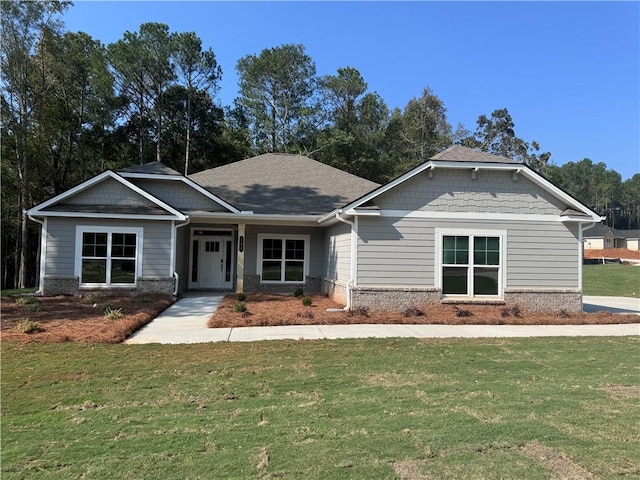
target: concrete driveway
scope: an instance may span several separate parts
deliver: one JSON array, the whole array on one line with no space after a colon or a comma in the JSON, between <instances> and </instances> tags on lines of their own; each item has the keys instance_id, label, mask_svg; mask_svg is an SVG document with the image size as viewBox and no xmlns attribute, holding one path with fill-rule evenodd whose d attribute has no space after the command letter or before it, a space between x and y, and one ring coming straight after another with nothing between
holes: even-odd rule
<instances>
[{"instance_id":1,"label":"concrete driveway","mask_svg":"<svg viewBox=\"0 0 640 480\"><path fill-rule=\"evenodd\" d=\"M370 324L350 325L279 326L269 327L207 328L206 324L209 317L216 309L223 298L223 294L199 293L191 293L186 295L151 322L128 338L124 343L131 344L159 343L170 344L204 343L226 341L238 341L322 339L411 337L416 338L495 338L518 337L571 336L629 336L640 335L640 323L613 325L553 325L531 326L503 325L389 325ZM597 311L609 308L630 313L640 314L639 299L622 299L611 297L585 297L585 307Z\"/></svg>"},{"instance_id":2,"label":"concrete driveway","mask_svg":"<svg viewBox=\"0 0 640 480\"><path fill-rule=\"evenodd\" d=\"M607 311L615 313L634 314L640 315L640 299L623 297L588 296L583 296L583 310L588 313L591 313L601 311Z\"/></svg>"}]
</instances>

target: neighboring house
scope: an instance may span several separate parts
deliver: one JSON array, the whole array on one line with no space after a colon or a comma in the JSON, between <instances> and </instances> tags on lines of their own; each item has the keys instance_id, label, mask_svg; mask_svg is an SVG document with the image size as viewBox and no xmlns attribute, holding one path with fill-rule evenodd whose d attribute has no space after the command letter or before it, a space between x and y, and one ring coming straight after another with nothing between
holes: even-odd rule
<instances>
[{"instance_id":1,"label":"neighboring house","mask_svg":"<svg viewBox=\"0 0 640 480\"><path fill-rule=\"evenodd\" d=\"M30 218L42 224L40 291L44 295L101 290L159 291L177 294L187 290L211 290L292 292L299 286L307 292L325 292L348 308L399 309L431 302L468 302L517 304L535 310L581 309L583 230L602 218L525 165L455 145L385 185L379 185L299 155L266 154L185 177L157 162L113 172L107 171L27 211Z\"/></svg>"},{"instance_id":2,"label":"neighboring house","mask_svg":"<svg viewBox=\"0 0 640 480\"><path fill-rule=\"evenodd\" d=\"M584 248L587 250L597 250L617 248L622 248L636 251L640 250L639 246L640 230L627 230L615 229L602 224L597 224L585 231L584 236Z\"/></svg>"}]
</instances>

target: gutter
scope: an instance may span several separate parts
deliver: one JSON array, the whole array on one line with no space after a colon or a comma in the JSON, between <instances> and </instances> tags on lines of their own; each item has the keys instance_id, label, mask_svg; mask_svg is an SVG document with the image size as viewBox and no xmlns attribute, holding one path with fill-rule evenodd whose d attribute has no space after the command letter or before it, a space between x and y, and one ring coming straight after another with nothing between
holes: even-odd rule
<instances>
[{"instance_id":1,"label":"gutter","mask_svg":"<svg viewBox=\"0 0 640 480\"><path fill-rule=\"evenodd\" d=\"M334 214L336 219L341 222L351 226L351 247L350 270L350 277L347 283L347 303L343 310L348 312L351 308L351 299L352 287L355 281L356 257L357 243L357 228L355 222L342 218L339 211Z\"/></svg>"}]
</instances>

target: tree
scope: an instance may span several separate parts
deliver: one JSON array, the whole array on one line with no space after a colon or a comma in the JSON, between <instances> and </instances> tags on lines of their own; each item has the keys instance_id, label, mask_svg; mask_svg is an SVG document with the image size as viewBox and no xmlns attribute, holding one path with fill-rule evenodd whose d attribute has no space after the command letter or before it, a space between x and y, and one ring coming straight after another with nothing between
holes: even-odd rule
<instances>
[{"instance_id":1,"label":"tree","mask_svg":"<svg viewBox=\"0 0 640 480\"><path fill-rule=\"evenodd\" d=\"M259 56L249 55L240 59L236 67L239 78L240 101L250 121L255 148L259 151L284 152L299 147L305 132L315 126L314 116L319 108L313 97L316 92L316 65L306 53L302 45L288 44L263 50Z\"/></svg>"},{"instance_id":2,"label":"tree","mask_svg":"<svg viewBox=\"0 0 640 480\"><path fill-rule=\"evenodd\" d=\"M164 93L176 78L171 59L175 49L174 34L170 33L167 25L159 23L149 22L141 25L138 32L126 32L121 39L107 47L108 57L113 68L119 93L124 98L128 107L126 116L127 121L137 121L138 152L139 164L145 163L144 146L150 135L146 126L149 118L153 118L153 135L155 135L156 153L156 160L161 161L162 125L165 113L164 108Z\"/></svg>"},{"instance_id":3,"label":"tree","mask_svg":"<svg viewBox=\"0 0 640 480\"><path fill-rule=\"evenodd\" d=\"M338 68L336 76L328 75L321 78L319 83L324 95L325 104L330 106L329 116L333 121L335 127L349 135L356 129L358 123L357 100L367 91L367 84L357 69L350 67L345 68Z\"/></svg>"},{"instance_id":4,"label":"tree","mask_svg":"<svg viewBox=\"0 0 640 480\"><path fill-rule=\"evenodd\" d=\"M189 167L189 159L191 147L192 113L193 97L201 92L215 92L222 75L222 71L216 60L214 52L210 49L203 51L201 40L194 32L180 33L175 37L176 47L174 56L178 76L186 90L187 97L185 135L184 175L188 175Z\"/></svg>"},{"instance_id":5,"label":"tree","mask_svg":"<svg viewBox=\"0 0 640 480\"><path fill-rule=\"evenodd\" d=\"M413 167L423 162L452 143L451 132L451 127L446 118L446 109L443 102L434 94L430 88L425 87L420 98L412 98L405 107L403 117L402 137L407 146L406 151Z\"/></svg>"},{"instance_id":6,"label":"tree","mask_svg":"<svg viewBox=\"0 0 640 480\"><path fill-rule=\"evenodd\" d=\"M535 140L530 143L523 140L515 135L515 126L509 111L505 108L493 111L490 118L480 114L477 123L477 129L472 135L462 139L460 143L465 146L489 153L513 159L527 165L544 174L551 154L547 152L537 154L541 147Z\"/></svg>"},{"instance_id":7,"label":"tree","mask_svg":"<svg viewBox=\"0 0 640 480\"><path fill-rule=\"evenodd\" d=\"M12 1L3 3L0 12L2 24L0 63L2 90L2 115L3 129L7 130L12 143L11 154L13 162L10 168L15 170L20 183L19 200L15 206L21 211L17 239L15 270L18 274L17 283L19 288L25 287L27 282L28 235L27 218L25 212L31 205L31 172L32 160L29 143L34 126L34 112L43 98L34 95L33 86L35 71L33 56L37 42L41 39L46 31L57 31L61 26L56 17L69 6L70 2L62 1ZM8 227L3 221L3 229Z\"/></svg>"}]
</instances>

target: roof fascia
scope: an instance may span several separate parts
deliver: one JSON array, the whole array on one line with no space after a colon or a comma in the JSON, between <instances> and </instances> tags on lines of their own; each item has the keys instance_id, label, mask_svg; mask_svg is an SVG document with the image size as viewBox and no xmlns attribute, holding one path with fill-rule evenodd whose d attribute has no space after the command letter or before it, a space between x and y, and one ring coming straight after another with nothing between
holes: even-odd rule
<instances>
[{"instance_id":1,"label":"roof fascia","mask_svg":"<svg viewBox=\"0 0 640 480\"><path fill-rule=\"evenodd\" d=\"M271 222L279 222L304 223L308 226L317 226L319 215L297 215L275 214L234 213L218 212L210 212L188 211L190 217L192 222L203 220L213 219L218 220L233 221L240 223Z\"/></svg>"},{"instance_id":2,"label":"roof fascia","mask_svg":"<svg viewBox=\"0 0 640 480\"><path fill-rule=\"evenodd\" d=\"M99 215L101 219L119 219L142 220L177 220L181 221L189 218L189 216L163 215L128 214L100 213L100 214L85 212L72 212L50 211L45 211L34 214L39 217L56 217L79 218L89 218L96 219L96 215Z\"/></svg>"},{"instance_id":3,"label":"roof fascia","mask_svg":"<svg viewBox=\"0 0 640 480\"><path fill-rule=\"evenodd\" d=\"M132 173L122 172L118 174L126 178L133 178L154 180L158 179L163 180L181 181L208 198L212 200L233 213L240 213L240 210L216 195L207 190L189 178L182 175L156 174Z\"/></svg>"}]
</instances>

